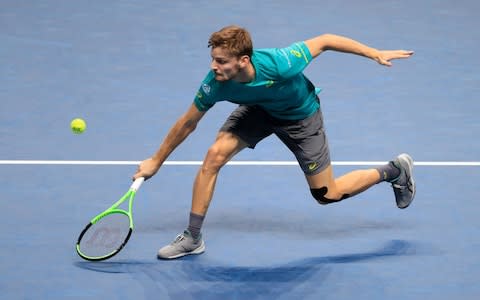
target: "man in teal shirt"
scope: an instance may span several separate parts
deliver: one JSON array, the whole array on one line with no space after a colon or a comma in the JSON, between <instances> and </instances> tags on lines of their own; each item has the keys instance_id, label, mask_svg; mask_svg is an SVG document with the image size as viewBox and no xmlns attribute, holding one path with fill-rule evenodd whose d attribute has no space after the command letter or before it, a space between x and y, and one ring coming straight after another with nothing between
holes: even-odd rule
<instances>
[{"instance_id":1,"label":"man in teal shirt","mask_svg":"<svg viewBox=\"0 0 480 300\"><path fill-rule=\"evenodd\" d=\"M254 50L251 57L251 62L255 70L255 76L251 82L241 83L233 80L225 81L217 81L213 70L209 72L196 96L194 103L200 111L206 111L217 102L224 101L247 105L257 105L266 111L270 115L279 119L294 120L304 119L310 116L320 108L316 95L320 90L316 90L314 86L302 72L312 59L309 51L305 43L300 42L283 49L268 49Z\"/></svg>"},{"instance_id":2,"label":"man in teal shirt","mask_svg":"<svg viewBox=\"0 0 480 300\"><path fill-rule=\"evenodd\" d=\"M256 144L273 133L292 151L304 173L312 195L318 203L324 205L338 202L362 192L376 184L385 181L392 184L397 206L402 209L409 206L415 196L415 183L412 175L413 161L408 154L402 154L388 164L375 168L350 172L338 178L334 178L318 95L319 91L302 72L315 57L328 50L350 53L370 58L385 66L391 66L391 60L410 57L414 52L402 50L378 50L351 39L337 35L325 34L282 48L254 50L248 31L237 26L228 26L211 35L208 44L211 49L211 69L203 81L189 110L177 120L154 155L142 162L133 178L144 177L148 179L156 173L173 150L192 132L205 113L218 101L228 101L239 105L232 113L221 128L214 143L209 149L194 182L190 216L188 228L171 243L158 251L158 258L171 259L186 255L203 253L206 247L201 234L202 224L212 198L217 177L221 168L236 154L247 147L253 149Z\"/></svg>"}]
</instances>

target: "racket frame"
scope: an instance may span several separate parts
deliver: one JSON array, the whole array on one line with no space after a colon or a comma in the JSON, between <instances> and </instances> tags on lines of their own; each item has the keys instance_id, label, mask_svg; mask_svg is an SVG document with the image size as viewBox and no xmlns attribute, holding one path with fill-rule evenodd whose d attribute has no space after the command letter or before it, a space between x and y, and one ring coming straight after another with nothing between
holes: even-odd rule
<instances>
[{"instance_id":1,"label":"racket frame","mask_svg":"<svg viewBox=\"0 0 480 300\"><path fill-rule=\"evenodd\" d=\"M77 240L76 247L77 254L81 257L86 260L93 261L99 261L108 259L120 252L124 247L128 241L131 235L134 228L133 217L132 215L133 201L136 195L137 190L138 190L146 178L140 177L134 181L127 192L117 201L111 206L102 212L91 219L91 220L82 231L79 236ZM105 255L98 257L94 257L88 256L84 254L80 251L80 242L84 235L88 230L92 226L104 217L114 213L118 213L126 215L129 219L129 231L125 239L121 245L115 250ZM121 204L127 200L129 200L128 211L118 208Z\"/></svg>"}]
</instances>

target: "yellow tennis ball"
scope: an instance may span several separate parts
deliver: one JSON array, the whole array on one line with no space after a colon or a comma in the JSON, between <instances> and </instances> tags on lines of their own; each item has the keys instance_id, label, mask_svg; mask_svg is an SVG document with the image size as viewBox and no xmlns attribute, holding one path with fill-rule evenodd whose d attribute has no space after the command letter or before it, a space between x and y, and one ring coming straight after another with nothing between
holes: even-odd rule
<instances>
[{"instance_id":1,"label":"yellow tennis ball","mask_svg":"<svg viewBox=\"0 0 480 300\"><path fill-rule=\"evenodd\" d=\"M86 129L86 123L83 119L79 118L75 118L77 119L72 120L70 126L71 124L71 129L73 133L78 134L79 134L83 133Z\"/></svg>"}]
</instances>

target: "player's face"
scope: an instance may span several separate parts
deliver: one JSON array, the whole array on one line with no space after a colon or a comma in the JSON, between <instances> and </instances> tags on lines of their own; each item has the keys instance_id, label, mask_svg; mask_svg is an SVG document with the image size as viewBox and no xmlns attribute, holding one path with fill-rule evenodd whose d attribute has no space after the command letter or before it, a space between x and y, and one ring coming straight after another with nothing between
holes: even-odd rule
<instances>
[{"instance_id":1,"label":"player's face","mask_svg":"<svg viewBox=\"0 0 480 300\"><path fill-rule=\"evenodd\" d=\"M216 47L211 50L211 55L212 59L211 66L212 71L215 73L215 79L218 81L225 81L233 79L234 80L239 76L243 68L243 64L241 59L237 57L231 55L226 49L220 47Z\"/></svg>"}]
</instances>

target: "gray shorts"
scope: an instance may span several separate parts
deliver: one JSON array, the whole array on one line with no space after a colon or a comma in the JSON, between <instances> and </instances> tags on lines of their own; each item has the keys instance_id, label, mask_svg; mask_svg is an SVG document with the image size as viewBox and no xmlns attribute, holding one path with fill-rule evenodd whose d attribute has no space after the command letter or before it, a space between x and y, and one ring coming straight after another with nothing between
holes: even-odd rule
<instances>
[{"instance_id":1,"label":"gray shorts","mask_svg":"<svg viewBox=\"0 0 480 300\"><path fill-rule=\"evenodd\" d=\"M331 163L327 139L323 125L323 117L320 109L311 116L305 119L292 121L277 119L267 114L264 110L257 106L249 106L241 105L233 111L220 130L233 133L247 143L249 148L254 148L256 144L273 133L292 151L303 171L307 175L314 175L319 173L325 169Z\"/></svg>"}]
</instances>

